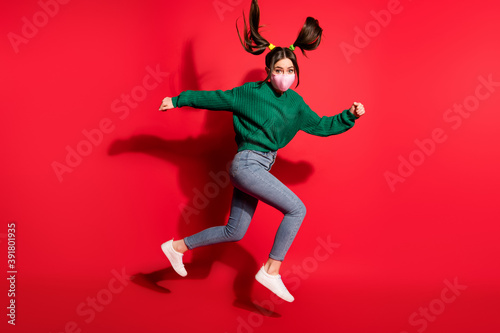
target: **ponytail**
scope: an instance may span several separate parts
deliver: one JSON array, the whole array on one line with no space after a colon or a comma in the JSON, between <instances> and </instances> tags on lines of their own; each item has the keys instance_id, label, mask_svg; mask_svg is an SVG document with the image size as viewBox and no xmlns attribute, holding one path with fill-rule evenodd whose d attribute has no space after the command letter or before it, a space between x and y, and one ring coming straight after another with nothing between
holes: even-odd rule
<instances>
[{"instance_id":1,"label":"ponytail","mask_svg":"<svg viewBox=\"0 0 500 333\"><path fill-rule=\"evenodd\" d=\"M249 30L247 27L245 16L243 15L244 24L243 37L241 36L236 21L236 27L240 41L245 50L250 53L256 55L262 54L270 44L266 39L261 36L259 32L260 15L260 11L257 0L252 0L249 17Z\"/></svg>"},{"instance_id":2,"label":"ponytail","mask_svg":"<svg viewBox=\"0 0 500 333\"><path fill-rule=\"evenodd\" d=\"M299 47L301 50L304 56L306 56L305 51L309 51L314 50L318 47L321 41L322 33L323 29L319 25L319 21L311 17L307 17L307 18L296 40L293 44L294 48Z\"/></svg>"},{"instance_id":3,"label":"ponytail","mask_svg":"<svg viewBox=\"0 0 500 333\"><path fill-rule=\"evenodd\" d=\"M297 87L300 83L299 68L294 50L299 47L303 55L307 57L305 51L315 50L320 45L323 30L319 25L318 21L312 17L307 18L295 42L289 47L277 47L273 45L260 35L259 31L260 27L260 12L258 0L252 0L249 17L249 28L247 28L247 24L244 13L243 16L244 24L243 35L241 35L238 26L238 21L236 21L236 27L240 41L246 51L254 55L261 55L268 47L271 51L266 56L265 62L268 69L268 74L265 80L260 82L262 84L266 82L270 79L275 63L282 59L290 59L294 65L297 76Z\"/></svg>"}]
</instances>

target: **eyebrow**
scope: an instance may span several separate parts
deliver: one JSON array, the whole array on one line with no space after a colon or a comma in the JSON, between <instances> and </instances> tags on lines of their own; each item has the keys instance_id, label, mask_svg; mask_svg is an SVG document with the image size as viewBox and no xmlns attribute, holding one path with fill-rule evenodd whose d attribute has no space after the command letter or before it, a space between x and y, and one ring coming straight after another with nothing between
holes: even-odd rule
<instances>
[{"instance_id":1,"label":"eyebrow","mask_svg":"<svg viewBox=\"0 0 500 333\"><path fill-rule=\"evenodd\" d=\"M282 67L278 66L276 67L274 68L276 69L284 69ZM292 66L288 67L288 69L293 69L294 67L295 66Z\"/></svg>"}]
</instances>

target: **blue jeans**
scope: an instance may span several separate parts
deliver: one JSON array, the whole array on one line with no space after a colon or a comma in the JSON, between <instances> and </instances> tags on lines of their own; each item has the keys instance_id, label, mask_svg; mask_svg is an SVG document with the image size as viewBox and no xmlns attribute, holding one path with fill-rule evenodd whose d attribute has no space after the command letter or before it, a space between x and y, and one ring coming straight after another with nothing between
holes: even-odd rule
<instances>
[{"instance_id":1,"label":"blue jeans","mask_svg":"<svg viewBox=\"0 0 500 333\"><path fill-rule=\"evenodd\" d=\"M225 242L238 241L242 239L248 228L257 206L259 200L281 211L284 215L275 237L269 257L279 261L283 260L295 237L306 214L306 208L300 199L287 187L269 172L276 159L276 152L263 152L251 150L244 150L237 153L233 160L230 170L230 178L234 188L229 219L227 225L209 228L191 236L184 238L186 246L190 249L202 246Z\"/></svg>"}]
</instances>

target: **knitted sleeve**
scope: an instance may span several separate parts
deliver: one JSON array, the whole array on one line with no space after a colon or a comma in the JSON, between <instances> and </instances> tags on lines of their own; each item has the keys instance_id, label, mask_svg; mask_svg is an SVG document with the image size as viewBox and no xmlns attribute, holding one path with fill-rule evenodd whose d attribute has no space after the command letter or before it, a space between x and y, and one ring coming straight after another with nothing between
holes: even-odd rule
<instances>
[{"instance_id":1,"label":"knitted sleeve","mask_svg":"<svg viewBox=\"0 0 500 333\"><path fill-rule=\"evenodd\" d=\"M353 127L355 122L356 118L349 110L345 110L341 113L334 116L326 116L320 117L306 105L303 111L303 121L300 129L305 132L310 134L324 137L327 136L343 133Z\"/></svg>"},{"instance_id":2,"label":"knitted sleeve","mask_svg":"<svg viewBox=\"0 0 500 333\"><path fill-rule=\"evenodd\" d=\"M174 107L180 107L187 106L195 108L211 110L219 110L232 111L233 109L235 97L234 88L233 90L221 91L223 90L209 91L196 91L190 90L182 92L179 96L172 98L172 102Z\"/></svg>"}]
</instances>

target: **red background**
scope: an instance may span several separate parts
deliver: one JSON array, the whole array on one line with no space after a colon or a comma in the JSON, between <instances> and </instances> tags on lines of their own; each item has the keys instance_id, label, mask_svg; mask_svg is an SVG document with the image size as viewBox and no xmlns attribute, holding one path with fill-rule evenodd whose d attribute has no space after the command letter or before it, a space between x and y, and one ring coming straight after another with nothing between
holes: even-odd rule
<instances>
[{"instance_id":1,"label":"red background","mask_svg":"<svg viewBox=\"0 0 500 333\"><path fill-rule=\"evenodd\" d=\"M273 172L300 196L308 208L308 214L283 266L284 279L293 289L295 303L279 304L252 278L268 254L281 215L262 203L243 241L198 249L186 255L189 276L182 280L174 275L158 245L173 237L183 237L207 227L226 223L232 187L216 185L210 173L221 173L236 151L230 113L178 108L162 114L158 109L162 99L188 89L226 89L264 77L264 56L253 56L243 51L236 34L235 22L249 7L249 1L230 0L210 1L75 1L49 7L50 17L36 0L4 3L0 12L2 88L0 129L1 143L1 275L7 275L7 223L17 222L16 327L7 324L8 284L2 281L1 326L20 332L264 332L309 330L343 332L498 332L499 277L498 134L500 87L478 88L484 99L473 105L481 77L500 83L497 1L401 1L385 28L376 25L372 11L386 10L392 1L261 1L263 33L274 45L289 46L308 15L316 17L325 31L321 46L306 58L298 54L302 83L296 90L319 115L334 115L360 100L368 112L348 133L324 139L301 133L280 153ZM66 164L67 149L86 149L84 130L95 134L91 151L58 179L53 163ZM446 120L452 107L465 102L474 110L457 120ZM318 238L338 244L327 257ZM346 57L339 45L358 45L358 52ZM468 287L453 295L445 281ZM441 129L441 142L430 145L434 130ZM371 34L362 46L356 27ZM124 271L135 279L117 280L114 273ZM156 81L148 76L148 68L162 72ZM136 101L128 105L120 99L133 93ZM106 130L101 139L95 130L103 121ZM390 185L387 172L403 178ZM203 201L200 194L211 186L210 198ZM251 305L252 300L273 312L265 312ZM401 164L411 159L416 165L411 170ZM417 313L431 307L428 317ZM36 22L35 31L23 26ZM90 303L93 297L98 301L93 311ZM14 34L24 42L11 42ZM420 149L415 140L428 143Z\"/></svg>"}]
</instances>

